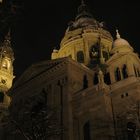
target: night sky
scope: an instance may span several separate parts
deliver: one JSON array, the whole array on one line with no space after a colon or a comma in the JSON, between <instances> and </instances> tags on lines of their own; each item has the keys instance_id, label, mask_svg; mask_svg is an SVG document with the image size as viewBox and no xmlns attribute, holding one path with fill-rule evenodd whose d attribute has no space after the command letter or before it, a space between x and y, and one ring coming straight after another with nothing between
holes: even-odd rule
<instances>
[{"instance_id":1,"label":"night sky","mask_svg":"<svg viewBox=\"0 0 140 140\"><path fill-rule=\"evenodd\" d=\"M67 27L68 22L74 19L77 13L77 9L80 4L80 0L64 0L66 1L58 0L49 0L51 1L45 0L26 0L22 3L24 3L24 7L21 19L16 22L13 27L12 32L12 40L13 48L15 53L14 72L17 78L22 74L24 70L34 63L44 60L49 60L52 51L54 47L59 49L59 44L64 34ZM118 28L120 33L122 37L128 40L130 44L134 47L134 49L140 53L140 14L139 16L140 10L140 6L138 2L132 1L114 0L110 1L106 0L85 0L85 2L88 6L90 11L95 19L99 21L104 21L108 29L115 38L115 28Z\"/></svg>"}]
</instances>

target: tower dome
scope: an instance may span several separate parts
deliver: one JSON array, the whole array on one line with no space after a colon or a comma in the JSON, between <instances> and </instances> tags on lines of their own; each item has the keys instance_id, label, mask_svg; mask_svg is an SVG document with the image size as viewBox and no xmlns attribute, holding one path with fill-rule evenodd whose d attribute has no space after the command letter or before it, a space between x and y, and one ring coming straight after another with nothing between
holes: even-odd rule
<instances>
[{"instance_id":1,"label":"tower dome","mask_svg":"<svg viewBox=\"0 0 140 140\"><path fill-rule=\"evenodd\" d=\"M95 19L94 19L92 15L89 11L87 6L84 2L83 0L81 2L81 4L78 8L78 13L75 19L75 21L69 23L68 30L70 31L74 30L78 28L86 28L88 27L91 28L89 27L98 28L100 27L100 23Z\"/></svg>"},{"instance_id":2,"label":"tower dome","mask_svg":"<svg viewBox=\"0 0 140 140\"><path fill-rule=\"evenodd\" d=\"M99 55L100 47L102 47L102 51L105 58L108 59L109 54L110 50L111 52L113 39L110 33L104 27L104 25L96 20L89 11L86 4L85 4L83 0L81 2L81 4L78 9L78 13L76 17L73 21L69 23L66 31L64 36L61 41L60 46L60 48L58 52L53 52L52 55L52 59L54 59L64 57L70 57L74 60L87 66L91 65L91 61L95 61L92 63L96 63L97 59L99 59Z\"/></svg>"},{"instance_id":3,"label":"tower dome","mask_svg":"<svg viewBox=\"0 0 140 140\"><path fill-rule=\"evenodd\" d=\"M10 35L10 31L6 36L3 42L0 47L0 92L6 92L11 88L14 77L13 74L13 67L14 55L13 51L11 47Z\"/></svg>"},{"instance_id":4,"label":"tower dome","mask_svg":"<svg viewBox=\"0 0 140 140\"><path fill-rule=\"evenodd\" d=\"M117 38L113 43L113 49L111 51L112 54L116 53L120 53L123 52L121 53L126 52L132 52L133 50L133 49L127 40L126 40L122 38L121 37L117 29L116 32L116 38Z\"/></svg>"}]
</instances>

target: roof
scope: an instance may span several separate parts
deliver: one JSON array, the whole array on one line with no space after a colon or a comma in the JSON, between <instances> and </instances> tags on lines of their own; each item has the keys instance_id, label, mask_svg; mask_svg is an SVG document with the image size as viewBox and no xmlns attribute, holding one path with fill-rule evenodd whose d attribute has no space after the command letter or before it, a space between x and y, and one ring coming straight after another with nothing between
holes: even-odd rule
<instances>
[{"instance_id":1,"label":"roof","mask_svg":"<svg viewBox=\"0 0 140 140\"><path fill-rule=\"evenodd\" d=\"M59 59L44 61L31 65L21 76L14 84L12 88L11 87L10 91L17 88L18 87L19 87L37 77L49 70L61 63L65 61L66 60L68 59L66 58L61 58Z\"/></svg>"}]
</instances>

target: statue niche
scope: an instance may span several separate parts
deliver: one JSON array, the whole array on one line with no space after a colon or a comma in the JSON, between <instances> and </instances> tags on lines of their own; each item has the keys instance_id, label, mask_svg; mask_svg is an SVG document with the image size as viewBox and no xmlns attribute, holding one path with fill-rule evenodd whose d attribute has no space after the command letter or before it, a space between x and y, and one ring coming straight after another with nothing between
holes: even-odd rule
<instances>
[{"instance_id":1,"label":"statue niche","mask_svg":"<svg viewBox=\"0 0 140 140\"><path fill-rule=\"evenodd\" d=\"M99 47L98 43L92 46L91 47L89 53L90 57L90 61L91 65L95 65L99 63Z\"/></svg>"}]
</instances>

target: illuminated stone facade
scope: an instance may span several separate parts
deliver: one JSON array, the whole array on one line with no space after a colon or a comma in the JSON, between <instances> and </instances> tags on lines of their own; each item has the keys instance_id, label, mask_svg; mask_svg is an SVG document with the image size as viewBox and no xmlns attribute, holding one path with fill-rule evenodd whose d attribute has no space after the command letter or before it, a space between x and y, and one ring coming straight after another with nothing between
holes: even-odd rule
<instances>
[{"instance_id":1,"label":"illuminated stone facade","mask_svg":"<svg viewBox=\"0 0 140 140\"><path fill-rule=\"evenodd\" d=\"M13 73L13 66L14 56L13 51L11 47L10 37L10 33L8 33L0 47L0 111L1 109L0 114L1 112L0 117L0 118L2 117L2 113L5 108L6 110L10 102L10 98L11 97L7 96L7 91L12 87L12 83L14 78Z\"/></svg>"},{"instance_id":2,"label":"illuminated stone facade","mask_svg":"<svg viewBox=\"0 0 140 140\"><path fill-rule=\"evenodd\" d=\"M96 21L88 11L86 6L82 1L82 3L78 10L78 14L74 21L70 23L61 42L59 50L54 49L52 53L52 60L42 62L33 65L23 73L23 74L16 82L9 93L12 97L11 107L10 108L11 114L18 123L20 127L24 129L23 117L27 112L31 112L36 106L37 103L41 101L42 94L45 94L47 101L44 103L53 108L57 108L55 115L59 126L52 129L64 130L57 134L59 135L52 134L48 139L53 140L124 140L135 140L139 135L139 126L140 114L139 110L140 92L140 60L138 56L134 51L132 46L124 39L120 35L116 30L116 39L114 40L110 33L106 29L103 24ZM17 135L10 135L9 139L12 140L20 139L24 136L18 130Z\"/></svg>"}]
</instances>

